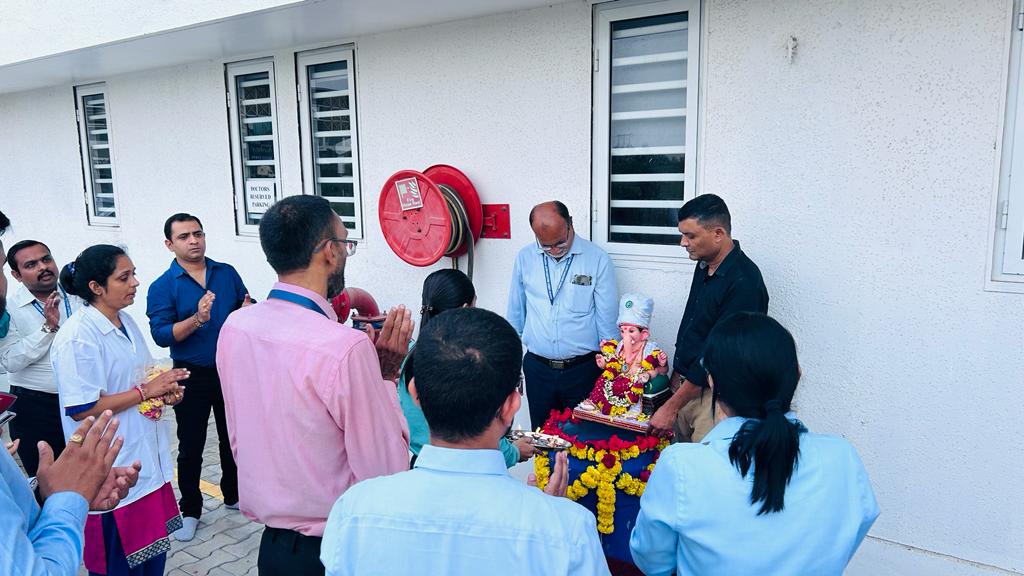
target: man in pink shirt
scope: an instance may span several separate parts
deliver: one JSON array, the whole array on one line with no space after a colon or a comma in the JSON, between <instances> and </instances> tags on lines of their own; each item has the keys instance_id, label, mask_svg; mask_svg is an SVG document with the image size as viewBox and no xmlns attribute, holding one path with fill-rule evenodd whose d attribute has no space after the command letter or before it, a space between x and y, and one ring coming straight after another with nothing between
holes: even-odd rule
<instances>
[{"instance_id":1,"label":"man in pink shirt","mask_svg":"<svg viewBox=\"0 0 1024 576\"><path fill-rule=\"evenodd\" d=\"M326 199L313 196L292 196L278 202L265 213L260 224L260 245L279 278L266 300L233 313L224 324L218 340L216 363L222 383L230 442L238 468L240 509L246 517L265 525L258 562L260 576L324 573L319 560L321 539L331 506L344 491L359 481L408 469L408 429L399 407L395 384L413 327L410 312L401 306L390 312L375 346L364 333L340 324L328 300L343 290L345 258L354 254L356 245Z\"/></svg>"}]
</instances>

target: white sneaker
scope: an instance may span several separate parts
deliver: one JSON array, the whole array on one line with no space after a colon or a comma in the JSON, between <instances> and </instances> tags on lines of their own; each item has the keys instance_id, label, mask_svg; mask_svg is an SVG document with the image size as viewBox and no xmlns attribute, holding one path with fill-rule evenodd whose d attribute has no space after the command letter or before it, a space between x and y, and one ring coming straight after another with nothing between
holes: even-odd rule
<instances>
[{"instance_id":1,"label":"white sneaker","mask_svg":"<svg viewBox=\"0 0 1024 576\"><path fill-rule=\"evenodd\" d=\"M239 504L240 503L236 502L232 504L225 504L225 508L232 510L239 510Z\"/></svg>"},{"instance_id":2,"label":"white sneaker","mask_svg":"<svg viewBox=\"0 0 1024 576\"><path fill-rule=\"evenodd\" d=\"M185 542L190 541L194 538L198 524L198 519L191 517L183 517L183 526L173 533L174 538L179 541Z\"/></svg>"}]
</instances>

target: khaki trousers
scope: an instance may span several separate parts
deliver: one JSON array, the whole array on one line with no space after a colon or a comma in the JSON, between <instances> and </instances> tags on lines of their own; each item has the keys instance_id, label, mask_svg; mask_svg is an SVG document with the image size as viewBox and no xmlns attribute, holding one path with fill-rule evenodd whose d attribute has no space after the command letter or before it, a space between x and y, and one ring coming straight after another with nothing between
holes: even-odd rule
<instances>
[{"instance_id":1,"label":"khaki trousers","mask_svg":"<svg viewBox=\"0 0 1024 576\"><path fill-rule=\"evenodd\" d=\"M677 414L673 442L700 442L714 426L725 417L719 409L713 417L712 412L712 393L711 389L705 389L702 394L685 405Z\"/></svg>"}]
</instances>

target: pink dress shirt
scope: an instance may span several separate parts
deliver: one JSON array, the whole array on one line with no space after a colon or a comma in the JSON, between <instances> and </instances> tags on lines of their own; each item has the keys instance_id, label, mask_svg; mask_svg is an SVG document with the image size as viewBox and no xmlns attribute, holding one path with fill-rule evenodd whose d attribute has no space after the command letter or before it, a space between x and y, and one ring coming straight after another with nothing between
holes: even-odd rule
<instances>
[{"instance_id":1,"label":"pink dress shirt","mask_svg":"<svg viewBox=\"0 0 1024 576\"><path fill-rule=\"evenodd\" d=\"M246 517L271 527L294 530L309 536L321 536L333 504L349 487L364 479L408 470L408 428L399 406L395 384L382 378L376 349L364 333L340 324L330 304L320 295L294 285L278 282L273 287L309 298L323 310L325 315L284 300L268 299L232 313L221 330L217 347L216 363L222 384L230 443L238 468L240 507Z\"/></svg>"}]
</instances>

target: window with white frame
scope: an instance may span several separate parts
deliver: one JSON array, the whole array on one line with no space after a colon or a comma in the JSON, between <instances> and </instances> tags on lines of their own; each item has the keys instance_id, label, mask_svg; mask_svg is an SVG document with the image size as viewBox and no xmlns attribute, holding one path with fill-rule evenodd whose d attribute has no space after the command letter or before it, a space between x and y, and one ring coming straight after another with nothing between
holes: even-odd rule
<instances>
[{"instance_id":1,"label":"window with white frame","mask_svg":"<svg viewBox=\"0 0 1024 576\"><path fill-rule=\"evenodd\" d=\"M1024 40L1024 33L1014 17L1014 27L1011 45L1011 54L1006 97L1007 109L1004 127L1000 179L997 205L995 237L992 279L1024 282L1024 80Z\"/></svg>"},{"instance_id":2,"label":"window with white frame","mask_svg":"<svg viewBox=\"0 0 1024 576\"><path fill-rule=\"evenodd\" d=\"M93 225L118 226L118 204L115 190L109 106L104 83L75 87L76 111L79 133L86 202L89 223Z\"/></svg>"},{"instance_id":3,"label":"window with white frame","mask_svg":"<svg viewBox=\"0 0 1024 576\"><path fill-rule=\"evenodd\" d=\"M296 54L296 61L300 108L300 136L302 151L304 193L321 196L329 200L333 208L349 231L351 237L362 238L363 234L356 126L356 104L353 50L349 49L328 48Z\"/></svg>"},{"instance_id":4,"label":"window with white frame","mask_svg":"<svg viewBox=\"0 0 1024 576\"><path fill-rule=\"evenodd\" d=\"M665 0L651 3L595 8L593 187L594 213L594 239L612 253L679 256L678 208L687 200L695 196L699 28L699 0Z\"/></svg>"},{"instance_id":5,"label":"window with white frame","mask_svg":"<svg viewBox=\"0 0 1024 576\"><path fill-rule=\"evenodd\" d=\"M237 231L242 235L258 235L258 224L266 210L281 196L279 154L277 135L277 120L273 63L271 59L227 64L226 76L234 183L234 195Z\"/></svg>"}]
</instances>

